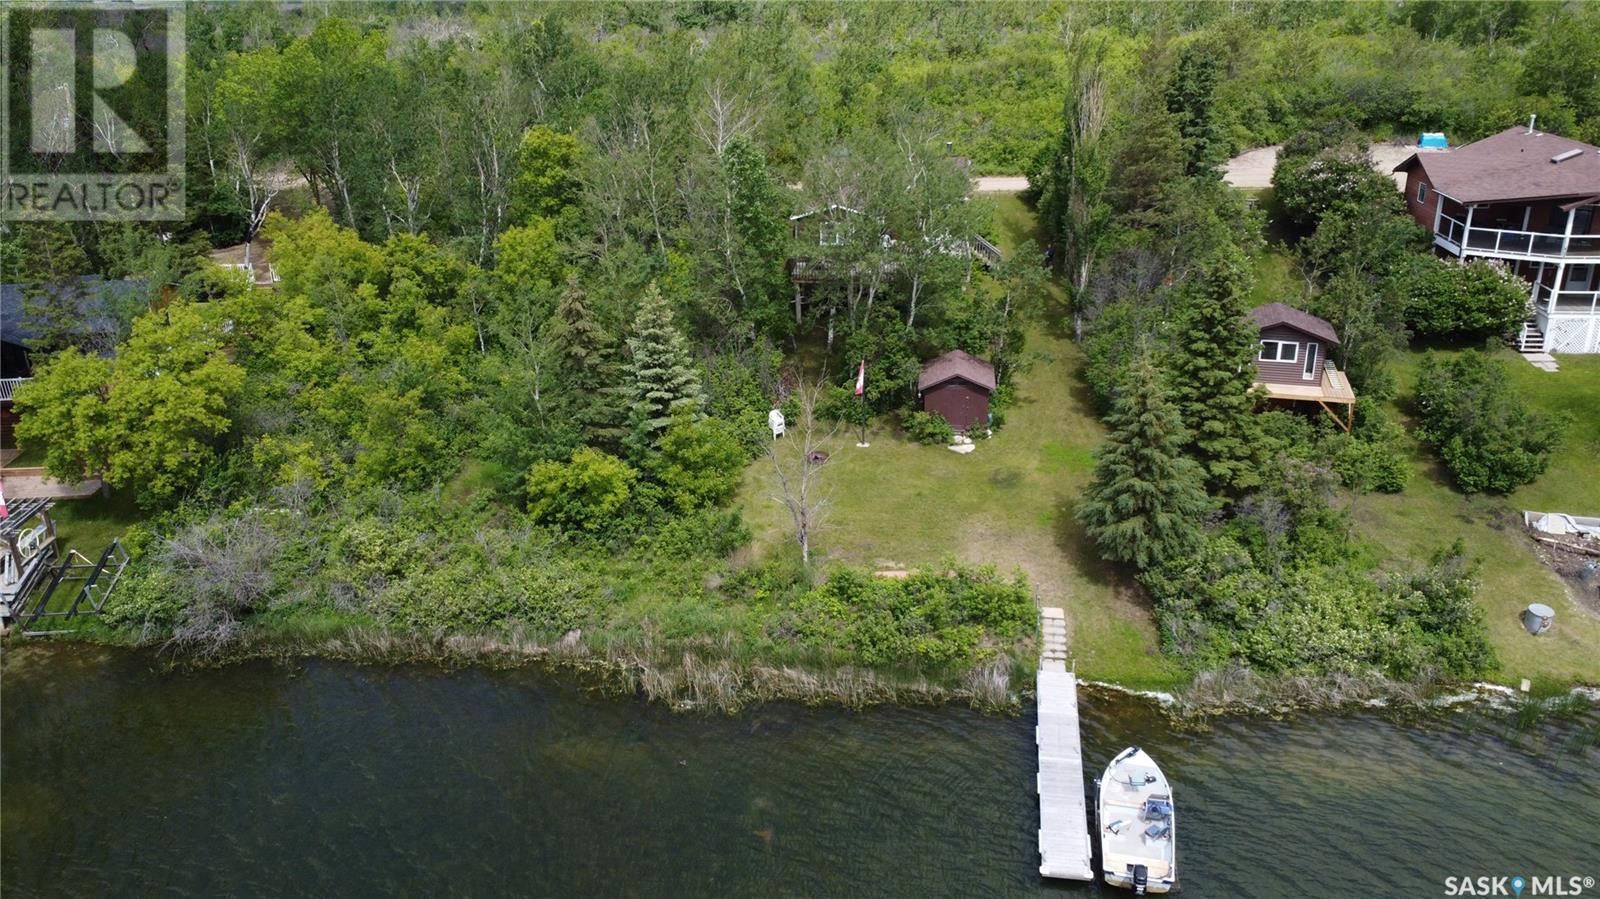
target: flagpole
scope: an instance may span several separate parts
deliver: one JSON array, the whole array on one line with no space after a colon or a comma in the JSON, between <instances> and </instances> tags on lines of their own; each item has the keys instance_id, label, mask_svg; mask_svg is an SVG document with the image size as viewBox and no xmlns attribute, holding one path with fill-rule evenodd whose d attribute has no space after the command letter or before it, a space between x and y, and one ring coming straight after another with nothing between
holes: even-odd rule
<instances>
[{"instance_id":1,"label":"flagpole","mask_svg":"<svg viewBox=\"0 0 1600 899\"><path fill-rule=\"evenodd\" d=\"M855 388L855 392L861 403L860 408L859 435L858 448L867 448L871 445L867 441L866 434L867 410L864 392L865 380L865 360L862 359L858 368L858 375Z\"/></svg>"}]
</instances>

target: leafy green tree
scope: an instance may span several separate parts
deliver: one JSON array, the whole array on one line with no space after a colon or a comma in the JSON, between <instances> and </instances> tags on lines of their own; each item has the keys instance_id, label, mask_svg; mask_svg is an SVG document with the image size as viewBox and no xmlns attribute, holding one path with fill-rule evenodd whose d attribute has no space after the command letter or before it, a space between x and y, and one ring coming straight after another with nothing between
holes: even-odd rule
<instances>
[{"instance_id":1,"label":"leafy green tree","mask_svg":"<svg viewBox=\"0 0 1600 899\"><path fill-rule=\"evenodd\" d=\"M747 138L738 135L728 142L720 157L721 202L717 209L719 258L727 288L737 300L741 316L766 332L780 334L787 333L785 301L789 286L783 267L786 236L782 227L784 206L762 151Z\"/></svg>"},{"instance_id":2,"label":"leafy green tree","mask_svg":"<svg viewBox=\"0 0 1600 899\"><path fill-rule=\"evenodd\" d=\"M1147 359L1134 363L1106 421L1111 433L1096 453L1096 466L1076 513L1079 520L1107 558L1146 570L1198 548L1203 538L1201 518L1212 506L1202 487L1202 472L1197 464L1182 454L1184 435L1179 409L1170 401L1160 375Z\"/></svg>"},{"instance_id":3,"label":"leafy green tree","mask_svg":"<svg viewBox=\"0 0 1600 899\"><path fill-rule=\"evenodd\" d=\"M1361 396L1391 396L1393 389L1393 375L1389 372L1388 363L1395 351L1405 345L1407 336L1403 315L1404 302L1392 294L1389 280L1375 285L1353 273L1342 273L1332 279L1313 297L1313 311L1331 324L1340 338L1340 343L1325 349L1347 375ZM1418 257L1420 261L1428 262L1427 257Z\"/></svg>"},{"instance_id":4,"label":"leafy green tree","mask_svg":"<svg viewBox=\"0 0 1600 899\"><path fill-rule=\"evenodd\" d=\"M1504 364L1480 351L1467 351L1448 357L1432 354L1425 358L1418 375L1416 401L1421 421L1419 436L1434 446L1459 488L1468 493L1486 492L1504 494L1536 480L1548 467L1551 454L1561 442L1566 420L1536 413L1512 387Z\"/></svg>"},{"instance_id":5,"label":"leafy green tree","mask_svg":"<svg viewBox=\"0 0 1600 899\"><path fill-rule=\"evenodd\" d=\"M105 470L109 462L110 439L117 427L106 399L113 366L110 359L68 348L54 355L34 369L33 377L18 387L13 402L20 417L16 424L16 436L21 443L45 449L44 465L54 477L72 483Z\"/></svg>"},{"instance_id":6,"label":"leafy green tree","mask_svg":"<svg viewBox=\"0 0 1600 899\"><path fill-rule=\"evenodd\" d=\"M699 508L718 505L729 498L737 488L750 457L737 432L728 423L712 418L697 418L685 412L677 415L661 438L658 452L651 460L651 472L667 491L680 511L689 512Z\"/></svg>"},{"instance_id":7,"label":"leafy green tree","mask_svg":"<svg viewBox=\"0 0 1600 899\"><path fill-rule=\"evenodd\" d=\"M686 340L673 322L672 310L653 281L641 299L631 334L627 340L631 355L626 367L629 393L631 401L630 416L634 438L643 445L655 439L671 422L674 416L683 412L699 415L705 402L700 375L693 364Z\"/></svg>"},{"instance_id":8,"label":"leafy green tree","mask_svg":"<svg viewBox=\"0 0 1600 899\"><path fill-rule=\"evenodd\" d=\"M1590 140L1600 139L1600 128L1592 123L1600 112L1600 79L1594 74L1600 71L1600 14L1584 3L1567 10L1552 8L1549 20L1533 30L1538 36L1521 58L1523 69L1520 86L1524 93L1537 96L1554 95L1569 102L1585 133L1582 138Z\"/></svg>"},{"instance_id":9,"label":"leafy green tree","mask_svg":"<svg viewBox=\"0 0 1600 899\"><path fill-rule=\"evenodd\" d=\"M1261 427L1255 411L1260 397L1254 386L1258 331L1247 319L1244 301L1247 291L1246 275L1235 259L1225 258L1213 263L1188 292L1174 331L1175 343L1170 367L1173 390L1183 420L1189 431L1185 449L1201 464L1209 488L1215 491L1239 491L1260 484Z\"/></svg>"},{"instance_id":10,"label":"leafy green tree","mask_svg":"<svg viewBox=\"0 0 1600 899\"><path fill-rule=\"evenodd\" d=\"M370 234L378 220L376 201L382 180L379 148L364 129L382 111L381 100L388 86L387 40L382 30L363 34L355 23L337 16L319 17L314 28L285 48L271 84L256 86L272 95L271 115L286 136L287 150L317 196L327 197L334 214L346 225Z\"/></svg>"},{"instance_id":11,"label":"leafy green tree","mask_svg":"<svg viewBox=\"0 0 1600 899\"><path fill-rule=\"evenodd\" d=\"M515 224L530 224L536 217L556 223L564 233L571 225L580 207L581 187L578 175L583 159L584 147L576 136L557 131L543 124L524 130L518 143L516 155L516 173L508 188L510 198L509 217Z\"/></svg>"},{"instance_id":12,"label":"leafy green tree","mask_svg":"<svg viewBox=\"0 0 1600 899\"><path fill-rule=\"evenodd\" d=\"M216 451L215 440L229 429L228 404L244 384L244 371L224 355L221 330L215 316L190 304L178 303L136 319L132 334L110 363L69 350L42 366L37 378L19 391L15 401L21 416L16 429L20 441L45 444L47 468L58 478L74 480L99 473L111 487L133 489L141 505L153 507L165 502L194 478Z\"/></svg>"},{"instance_id":13,"label":"leafy green tree","mask_svg":"<svg viewBox=\"0 0 1600 899\"><path fill-rule=\"evenodd\" d=\"M537 520L582 531L595 532L604 529L608 521L627 503L637 478L637 472L622 460L590 447L576 449L567 462L540 461L528 472L527 483L530 514Z\"/></svg>"}]
</instances>

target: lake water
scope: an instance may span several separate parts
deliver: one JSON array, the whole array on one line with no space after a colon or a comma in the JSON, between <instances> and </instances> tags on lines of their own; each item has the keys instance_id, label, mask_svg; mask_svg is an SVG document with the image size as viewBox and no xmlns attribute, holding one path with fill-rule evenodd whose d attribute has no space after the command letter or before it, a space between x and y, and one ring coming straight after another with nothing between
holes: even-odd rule
<instances>
[{"instance_id":1,"label":"lake water","mask_svg":"<svg viewBox=\"0 0 1600 899\"><path fill-rule=\"evenodd\" d=\"M196 673L166 673L145 653L47 646L9 649L0 686L0 890L7 896L183 895L894 896L1131 895L1108 888L1040 881L1037 872L1032 714L996 718L953 707L847 711L774 704L732 718L685 715L642 702L597 697L540 671L253 663ZM1149 749L1173 781L1180 819L1180 875L1188 897L1439 896L1447 875L1600 875L1600 711L1515 732L1508 712L1481 707L1395 721L1378 714L1223 718L1202 729L1175 731L1149 703L1112 695L1085 695L1081 714L1090 769L1132 742Z\"/></svg>"}]
</instances>

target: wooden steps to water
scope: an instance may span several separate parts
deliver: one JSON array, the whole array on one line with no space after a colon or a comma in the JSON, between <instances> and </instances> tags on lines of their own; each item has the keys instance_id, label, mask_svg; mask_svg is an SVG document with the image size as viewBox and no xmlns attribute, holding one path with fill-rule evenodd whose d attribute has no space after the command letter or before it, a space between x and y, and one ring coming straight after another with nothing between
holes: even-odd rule
<instances>
[{"instance_id":1,"label":"wooden steps to water","mask_svg":"<svg viewBox=\"0 0 1600 899\"><path fill-rule=\"evenodd\" d=\"M1060 608L1041 609L1042 651L1036 682L1038 769L1035 782L1040 804L1040 873L1047 878L1094 880L1087 820L1087 802L1082 763L1075 674L1067 668L1065 617Z\"/></svg>"}]
</instances>

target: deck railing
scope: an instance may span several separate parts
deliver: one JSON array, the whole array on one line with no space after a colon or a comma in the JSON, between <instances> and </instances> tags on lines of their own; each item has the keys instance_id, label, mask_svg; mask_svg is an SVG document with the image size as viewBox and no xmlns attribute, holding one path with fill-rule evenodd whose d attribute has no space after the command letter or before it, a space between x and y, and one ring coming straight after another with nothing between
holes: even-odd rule
<instances>
[{"instance_id":1,"label":"deck railing","mask_svg":"<svg viewBox=\"0 0 1600 899\"><path fill-rule=\"evenodd\" d=\"M1535 288L1534 303L1536 311L1551 312L1562 314L1593 314L1600 313L1600 291L1583 291L1555 290L1547 285L1539 284Z\"/></svg>"},{"instance_id":2,"label":"deck railing","mask_svg":"<svg viewBox=\"0 0 1600 899\"><path fill-rule=\"evenodd\" d=\"M1570 235L1555 233L1473 227L1468 228L1464 222L1448 215L1440 215L1437 235L1463 252L1473 252L1494 256L1546 258L1558 259L1573 256L1600 256L1600 235Z\"/></svg>"},{"instance_id":3,"label":"deck railing","mask_svg":"<svg viewBox=\"0 0 1600 899\"><path fill-rule=\"evenodd\" d=\"M0 401L12 401L16 387L30 380L30 378L14 378L0 379Z\"/></svg>"},{"instance_id":4,"label":"deck railing","mask_svg":"<svg viewBox=\"0 0 1600 899\"><path fill-rule=\"evenodd\" d=\"M973 249L990 265L997 265L1001 262L1002 254L998 247L980 235L973 235Z\"/></svg>"}]
</instances>

